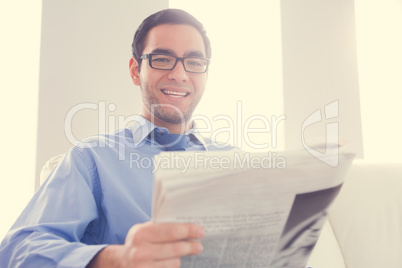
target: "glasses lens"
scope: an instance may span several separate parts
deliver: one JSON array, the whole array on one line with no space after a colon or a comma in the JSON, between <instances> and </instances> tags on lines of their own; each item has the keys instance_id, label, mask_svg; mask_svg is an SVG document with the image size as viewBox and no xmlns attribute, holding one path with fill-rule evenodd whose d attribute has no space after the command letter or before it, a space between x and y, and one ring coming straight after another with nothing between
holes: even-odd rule
<instances>
[{"instance_id":1,"label":"glasses lens","mask_svg":"<svg viewBox=\"0 0 402 268\"><path fill-rule=\"evenodd\" d=\"M185 68L186 70L190 72L201 73L205 72L208 63L206 60L197 58L185 58L184 62Z\"/></svg>"},{"instance_id":2,"label":"glasses lens","mask_svg":"<svg viewBox=\"0 0 402 268\"><path fill-rule=\"evenodd\" d=\"M174 66L176 59L175 57L170 56L166 55L162 55L154 54L150 59L150 61L151 67L161 69L170 69Z\"/></svg>"}]
</instances>

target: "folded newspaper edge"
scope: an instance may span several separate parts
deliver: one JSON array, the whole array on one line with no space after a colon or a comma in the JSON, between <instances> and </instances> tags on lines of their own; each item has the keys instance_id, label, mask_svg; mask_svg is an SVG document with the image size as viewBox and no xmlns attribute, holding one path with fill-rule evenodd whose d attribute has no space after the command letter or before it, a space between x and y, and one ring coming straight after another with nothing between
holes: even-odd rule
<instances>
[{"instance_id":1,"label":"folded newspaper edge","mask_svg":"<svg viewBox=\"0 0 402 268\"><path fill-rule=\"evenodd\" d=\"M337 149L325 152L320 159L303 150L278 152L252 153L236 150L221 152L173 152L163 153L155 157L154 190L152 209L152 219L156 222L189 222L201 225L206 229L206 235L201 241L204 246L204 252L199 255L182 258L182 267L269 267L273 268L288 267L305 267L327 217L328 209L340 191L343 181L355 155ZM337 161L337 166L328 164L328 160Z\"/></svg>"}]
</instances>

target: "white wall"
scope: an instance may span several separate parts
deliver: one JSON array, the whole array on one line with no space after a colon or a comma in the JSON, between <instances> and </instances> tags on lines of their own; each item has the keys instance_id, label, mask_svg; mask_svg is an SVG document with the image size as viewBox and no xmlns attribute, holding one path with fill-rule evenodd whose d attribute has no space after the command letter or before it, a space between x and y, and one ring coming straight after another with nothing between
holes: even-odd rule
<instances>
[{"instance_id":1,"label":"white wall","mask_svg":"<svg viewBox=\"0 0 402 268\"><path fill-rule=\"evenodd\" d=\"M348 142L349 150L357 153L358 157L363 157L363 149L360 110L355 25L354 2L347 0L331 1L309 0L305 1L291 0L282 0L281 5L283 48L283 65L285 112L288 117L286 124L286 143L288 147L302 147L304 141L309 147L322 138L329 139L328 134ZM304 125L309 116L317 110L321 111L322 119L311 125ZM333 102L333 115L324 111L324 107ZM339 129L332 131L327 131L327 123Z\"/></svg>"},{"instance_id":2,"label":"white wall","mask_svg":"<svg viewBox=\"0 0 402 268\"><path fill-rule=\"evenodd\" d=\"M128 70L128 62L131 56L131 42L136 29L145 17L157 11L168 7L168 0L146 1L125 1L113 2L104 0L98 1L77 1L43 0L43 15L40 78L37 164L36 169L36 186L39 186L39 173L44 163L53 156L63 153L71 147L75 140L79 140L98 133L108 131L111 120L110 128L117 128L118 117L126 118L132 114L140 112L140 97L139 88L132 85ZM80 105L71 120L65 123L66 116L78 105ZM115 118L116 124L112 123Z\"/></svg>"},{"instance_id":3,"label":"white wall","mask_svg":"<svg viewBox=\"0 0 402 268\"><path fill-rule=\"evenodd\" d=\"M0 1L0 31L1 35L0 54L0 98L1 102L0 109L0 120L1 124L0 139L2 143L0 153L0 237L1 240L21 212L34 192L35 153L36 147L38 86L41 13L41 0L24 0L20 1Z\"/></svg>"},{"instance_id":4,"label":"white wall","mask_svg":"<svg viewBox=\"0 0 402 268\"><path fill-rule=\"evenodd\" d=\"M402 112L402 36L401 32L402 26L402 0L355 0L356 7L357 46L359 69L359 80L361 91L361 102L363 135L365 158L374 161L381 161L402 162L401 150L402 146L402 128L400 124Z\"/></svg>"},{"instance_id":5,"label":"white wall","mask_svg":"<svg viewBox=\"0 0 402 268\"><path fill-rule=\"evenodd\" d=\"M211 135L223 142L227 142L249 151L272 151L284 149L284 120L278 119L283 115L282 56L280 8L280 1L252 0L245 2L241 0L227 1L204 0L201 5L199 2L182 0L169 0L169 7L184 9L192 14L203 23L212 44L212 56L206 93L194 114L206 116L210 120L212 127ZM250 134L244 134L246 130L250 130ZM228 134L233 131L233 135Z\"/></svg>"}]
</instances>

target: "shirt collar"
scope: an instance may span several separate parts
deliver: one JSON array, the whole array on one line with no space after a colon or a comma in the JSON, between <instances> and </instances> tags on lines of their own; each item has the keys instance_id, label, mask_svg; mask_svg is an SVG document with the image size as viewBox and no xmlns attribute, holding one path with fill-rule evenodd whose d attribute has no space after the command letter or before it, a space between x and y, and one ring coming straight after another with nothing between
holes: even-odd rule
<instances>
[{"instance_id":1,"label":"shirt collar","mask_svg":"<svg viewBox=\"0 0 402 268\"><path fill-rule=\"evenodd\" d=\"M193 121L193 126L190 130L185 133L186 134L190 136L190 141L197 145L201 145L206 149L204 150L208 150L208 147L203 137L202 137L195 121Z\"/></svg>"},{"instance_id":2,"label":"shirt collar","mask_svg":"<svg viewBox=\"0 0 402 268\"><path fill-rule=\"evenodd\" d=\"M138 147L146 142L148 135L154 130L161 134L165 133L169 133L169 129L162 127L158 127L140 115L134 115L134 124L131 128L132 133L133 137L134 147ZM207 145L205 141L201 135L198 130L195 122L193 122L193 128L192 128L184 134L190 136L190 142L196 145L202 145L206 150L208 149Z\"/></svg>"}]
</instances>

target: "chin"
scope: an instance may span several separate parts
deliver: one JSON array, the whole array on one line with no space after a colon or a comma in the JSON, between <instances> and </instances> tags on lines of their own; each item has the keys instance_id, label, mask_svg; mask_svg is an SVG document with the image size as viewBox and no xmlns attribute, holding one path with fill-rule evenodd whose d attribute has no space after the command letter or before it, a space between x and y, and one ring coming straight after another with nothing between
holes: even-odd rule
<instances>
[{"instance_id":1,"label":"chin","mask_svg":"<svg viewBox=\"0 0 402 268\"><path fill-rule=\"evenodd\" d=\"M191 115L186 114L188 113L182 113L184 114L180 115L176 112L172 113L156 113L155 116L159 119L167 123L172 124L179 124L187 122L191 117Z\"/></svg>"}]
</instances>

